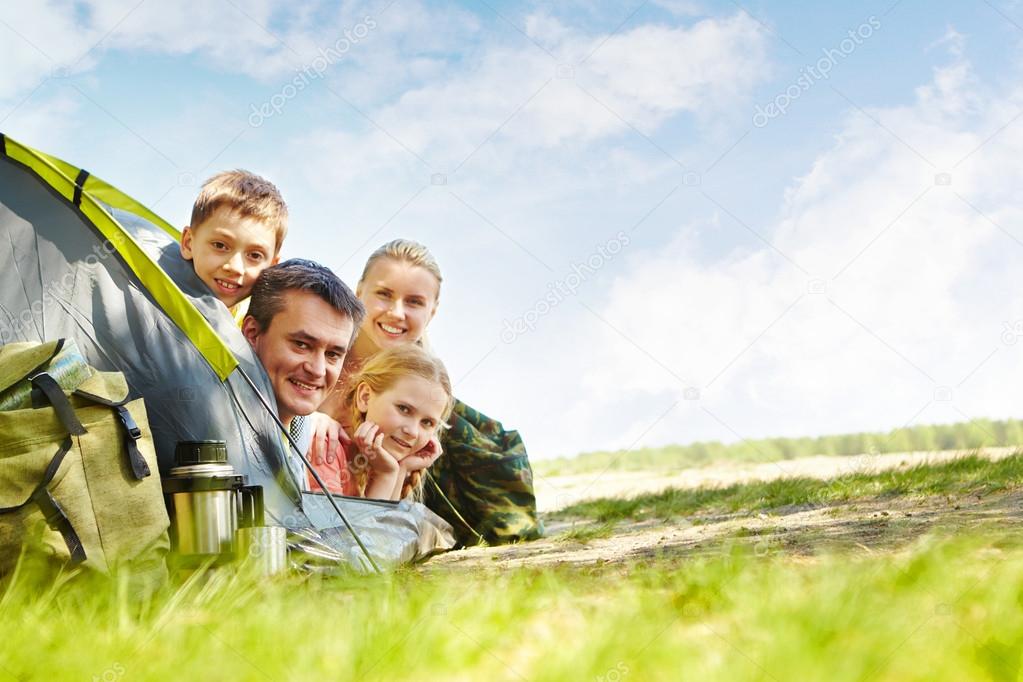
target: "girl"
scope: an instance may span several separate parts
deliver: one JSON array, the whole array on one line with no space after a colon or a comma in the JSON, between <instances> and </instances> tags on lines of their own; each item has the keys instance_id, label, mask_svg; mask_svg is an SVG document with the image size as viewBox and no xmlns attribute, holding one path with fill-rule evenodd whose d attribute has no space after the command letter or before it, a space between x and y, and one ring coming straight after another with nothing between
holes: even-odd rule
<instances>
[{"instance_id":1,"label":"girl","mask_svg":"<svg viewBox=\"0 0 1023 682\"><path fill-rule=\"evenodd\" d=\"M382 499L396 500L411 496L418 501L422 497L422 471L434 463L440 455L435 436L450 415L454 401L447 372L440 360L414 344L405 344L379 351L355 374L348 378L341 399L342 410L341 421L347 432L352 434L352 443L346 450L344 461L324 462L314 466L332 492ZM310 488L317 488L310 475Z\"/></svg>"}]
</instances>

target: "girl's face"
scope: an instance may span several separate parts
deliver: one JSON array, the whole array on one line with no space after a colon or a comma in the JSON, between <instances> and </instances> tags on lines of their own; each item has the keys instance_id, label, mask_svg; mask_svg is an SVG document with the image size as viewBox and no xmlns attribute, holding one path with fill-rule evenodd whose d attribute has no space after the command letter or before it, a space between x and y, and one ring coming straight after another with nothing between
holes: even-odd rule
<instances>
[{"instance_id":1,"label":"girl's face","mask_svg":"<svg viewBox=\"0 0 1023 682\"><path fill-rule=\"evenodd\" d=\"M371 266L356 291L366 310L366 316L360 329L359 337L371 341L378 350L397 345L418 342L436 312L439 293L439 283L434 275L424 268L385 256L379 259Z\"/></svg>"},{"instance_id":2,"label":"girl's face","mask_svg":"<svg viewBox=\"0 0 1023 682\"><path fill-rule=\"evenodd\" d=\"M384 435L383 448L399 460L422 449L436 433L447 403L447 397L442 387L438 384L415 375L403 377L394 382L387 390L376 393L365 382L359 386L356 393L357 409L365 414L365 419L376 424Z\"/></svg>"}]
</instances>

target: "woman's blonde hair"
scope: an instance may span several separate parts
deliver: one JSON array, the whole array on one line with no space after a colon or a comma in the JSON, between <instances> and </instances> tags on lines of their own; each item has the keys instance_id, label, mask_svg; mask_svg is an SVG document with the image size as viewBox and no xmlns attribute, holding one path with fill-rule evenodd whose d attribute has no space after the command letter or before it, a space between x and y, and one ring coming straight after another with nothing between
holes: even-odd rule
<instances>
[{"instance_id":1,"label":"woman's blonde hair","mask_svg":"<svg viewBox=\"0 0 1023 682\"><path fill-rule=\"evenodd\" d=\"M378 261L384 258L390 258L416 266L424 268L436 278L438 283L438 299L440 291L440 286L443 280L439 265L432 254L425 245L412 240L400 239L395 239L381 246L370 255L358 283L360 287L372 266Z\"/></svg>"},{"instance_id":2,"label":"woman's blonde hair","mask_svg":"<svg viewBox=\"0 0 1023 682\"><path fill-rule=\"evenodd\" d=\"M352 433L365 421L366 415L358 407L357 394L361 385L365 384L376 394L386 391L403 377L416 376L440 387L444 391L445 403L438 430L444 428L454 406L454 401L450 378L444 365L440 359L415 344L405 344L382 350L371 357L359 371L348 379L343 394L343 409L348 412ZM412 473L403 485L401 497L405 498L411 493L416 500L421 500L423 483L421 470ZM368 480L367 466L356 466L353 472L360 495L364 495Z\"/></svg>"}]
</instances>

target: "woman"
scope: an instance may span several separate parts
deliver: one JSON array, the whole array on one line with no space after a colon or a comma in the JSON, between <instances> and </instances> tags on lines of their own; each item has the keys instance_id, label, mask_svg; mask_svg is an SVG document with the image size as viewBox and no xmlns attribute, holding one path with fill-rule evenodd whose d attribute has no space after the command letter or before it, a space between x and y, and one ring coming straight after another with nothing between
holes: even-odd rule
<instances>
[{"instance_id":1,"label":"woman","mask_svg":"<svg viewBox=\"0 0 1023 682\"><path fill-rule=\"evenodd\" d=\"M540 537L542 531L536 515L531 470L525 448L517 432L504 430L500 423L456 400L449 428L444 430L438 445L445 454L430 467L424 502L452 525L461 544L469 544L485 540L493 544ZM339 386L343 386L373 355L386 348L412 343L424 345L426 329L437 312L442 278L439 266L425 246L414 241L398 239L387 243L370 255L355 291L367 310L355 342L345 361ZM342 391L334 392L320 410L335 419L343 416ZM328 441L323 423L317 425L317 432L310 455L314 460L323 457Z\"/></svg>"}]
</instances>

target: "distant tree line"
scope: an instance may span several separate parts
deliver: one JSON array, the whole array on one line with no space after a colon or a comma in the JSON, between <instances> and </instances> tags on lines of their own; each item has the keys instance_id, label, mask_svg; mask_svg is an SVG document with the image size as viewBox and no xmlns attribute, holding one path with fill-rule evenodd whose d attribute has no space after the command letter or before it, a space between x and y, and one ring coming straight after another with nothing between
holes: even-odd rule
<instances>
[{"instance_id":1,"label":"distant tree line","mask_svg":"<svg viewBox=\"0 0 1023 682\"><path fill-rule=\"evenodd\" d=\"M1023 420L1000 420L976 419L972 421L945 425L927 425L899 428L886 433L874 432L795 438L771 438L727 444L715 441L641 449L633 451L605 451L584 453L575 457L538 461L533 465L539 474L554 475L606 469L619 470L676 469L723 461L750 462L773 461L818 455L848 455L951 450L972 450L985 447L1009 447L1023 444Z\"/></svg>"}]
</instances>

